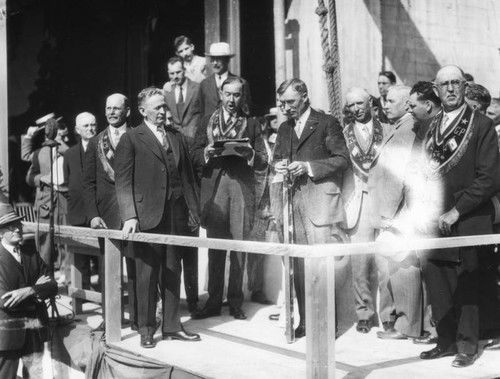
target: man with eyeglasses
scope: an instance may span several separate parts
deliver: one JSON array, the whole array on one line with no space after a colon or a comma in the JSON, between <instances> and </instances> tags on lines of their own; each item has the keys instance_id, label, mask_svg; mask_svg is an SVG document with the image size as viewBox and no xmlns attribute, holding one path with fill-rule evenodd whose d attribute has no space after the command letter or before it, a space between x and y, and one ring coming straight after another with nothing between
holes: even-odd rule
<instances>
[{"instance_id":1,"label":"man with eyeglasses","mask_svg":"<svg viewBox=\"0 0 500 379\"><path fill-rule=\"evenodd\" d=\"M434 87L442 103L442 110L432 121L424 143L424 155L421 176L426 201L432 211L420 229L431 237L462 236L492 233L492 207L490 199L500 188L500 159L496 134L491 120L465 103L466 80L463 71L458 66L448 65L438 70ZM460 368L472 365L477 357L479 333L479 319L483 320L491 315L486 313L480 314L480 304L489 304L490 309L496 308L496 299L494 295L495 281L494 270L488 269L494 261L492 246L471 246L427 251L423 265L433 316L437 323L438 342L435 348L421 353L421 359L432 359L456 355L451 366Z\"/></svg>"},{"instance_id":2,"label":"man with eyeglasses","mask_svg":"<svg viewBox=\"0 0 500 379\"><path fill-rule=\"evenodd\" d=\"M36 251L27 251L22 247L23 233L22 217L18 216L11 205L6 203L0 203L0 326L0 378L16 378L19 360L23 360L24 370L27 371L28 377L37 378L43 377L42 360L44 347L43 342L48 340L48 317L45 299L57 294L57 284L51 276L51 271Z\"/></svg>"}]
</instances>

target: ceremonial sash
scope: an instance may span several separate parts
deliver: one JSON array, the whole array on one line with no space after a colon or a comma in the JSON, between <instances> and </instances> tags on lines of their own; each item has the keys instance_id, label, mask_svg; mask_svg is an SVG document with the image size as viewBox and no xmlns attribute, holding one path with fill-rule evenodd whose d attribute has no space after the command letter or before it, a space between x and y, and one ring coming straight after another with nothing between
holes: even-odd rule
<instances>
[{"instance_id":1,"label":"ceremonial sash","mask_svg":"<svg viewBox=\"0 0 500 379\"><path fill-rule=\"evenodd\" d=\"M456 166L466 151L475 127L473 120L475 112L470 107L466 106L464 110L456 119L443 136L439 136L441 123L443 116L443 112L439 113L432 122L427 135L427 141L424 147L425 151L424 159L426 160L425 169L425 173L427 177L433 180L437 180L443 176Z\"/></svg>"},{"instance_id":2,"label":"ceremonial sash","mask_svg":"<svg viewBox=\"0 0 500 379\"><path fill-rule=\"evenodd\" d=\"M98 140L98 145L97 150L98 156L102 164L104 170L112 182L116 181L115 180L115 173L112 165L114 161L114 156L115 148L109 135L109 128L99 135Z\"/></svg>"},{"instance_id":3,"label":"ceremonial sash","mask_svg":"<svg viewBox=\"0 0 500 379\"><path fill-rule=\"evenodd\" d=\"M350 152L353 169L356 175L361 178L365 183L368 178L368 172L374 159L378 156L383 140L383 128L381 124L377 122L373 122L373 130L371 143L366 151L361 147L356 137L354 129L354 123L347 125L344 130L345 139Z\"/></svg>"},{"instance_id":4,"label":"ceremonial sash","mask_svg":"<svg viewBox=\"0 0 500 379\"><path fill-rule=\"evenodd\" d=\"M230 128L224 132L222 127L223 119L223 109L224 108L220 107L213 113L209 121L207 129L207 135L209 144L213 144L216 141L226 139L241 139L247 127L247 118L239 115L236 117L234 122Z\"/></svg>"}]
</instances>

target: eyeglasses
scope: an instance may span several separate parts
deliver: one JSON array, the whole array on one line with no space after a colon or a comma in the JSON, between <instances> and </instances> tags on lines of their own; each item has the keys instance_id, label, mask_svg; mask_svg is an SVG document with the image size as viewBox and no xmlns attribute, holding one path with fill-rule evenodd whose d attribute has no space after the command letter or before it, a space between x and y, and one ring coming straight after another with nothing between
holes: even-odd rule
<instances>
[{"instance_id":1,"label":"eyeglasses","mask_svg":"<svg viewBox=\"0 0 500 379\"><path fill-rule=\"evenodd\" d=\"M443 91L448 89L451 84L452 89L457 89L461 87L465 82L466 81L454 80L450 80L452 81L447 81L438 83L437 86Z\"/></svg>"}]
</instances>

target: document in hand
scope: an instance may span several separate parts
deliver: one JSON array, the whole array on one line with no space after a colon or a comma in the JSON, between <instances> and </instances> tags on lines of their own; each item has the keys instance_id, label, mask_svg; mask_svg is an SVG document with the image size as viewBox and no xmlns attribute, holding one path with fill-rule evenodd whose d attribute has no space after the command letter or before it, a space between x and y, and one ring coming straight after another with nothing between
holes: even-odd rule
<instances>
[{"instance_id":1,"label":"document in hand","mask_svg":"<svg viewBox=\"0 0 500 379\"><path fill-rule=\"evenodd\" d=\"M241 139L227 139L221 140L214 142L214 148L219 148L223 147L224 149L220 154L221 156L232 155L241 156L241 154L237 152L237 147L241 147L252 148L248 138Z\"/></svg>"}]
</instances>

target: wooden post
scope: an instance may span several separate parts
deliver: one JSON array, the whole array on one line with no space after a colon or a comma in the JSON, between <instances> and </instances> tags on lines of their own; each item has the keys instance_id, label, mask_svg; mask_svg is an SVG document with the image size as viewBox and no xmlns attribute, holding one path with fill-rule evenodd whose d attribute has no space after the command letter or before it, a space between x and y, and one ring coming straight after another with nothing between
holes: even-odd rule
<instances>
[{"instance_id":1,"label":"wooden post","mask_svg":"<svg viewBox=\"0 0 500 379\"><path fill-rule=\"evenodd\" d=\"M106 340L108 343L115 342L119 342L121 339L121 289L122 285L121 274L121 261L120 245L121 241L117 240L111 240L106 237L105 242L104 264L105 262L105 312Z\"/></svg>"},{"instance_id":2,"label":"wooden post","mask_svg":"<svg viewBox=\"0 0 500 379\"><path fill-rule=\"evenodd\" d=\"M70 246L70 248L65 250L68 255L70 267L71 279L71 286L79 289L83 288L82 272L79 268L75 266L75 254ZM82 313L82 300L77 297L73 297L72 302L72 306L74 314L78 314Z\"/></svg>"},{"instance_id":3,"label":"wooden post","mask_svg":"<svg viewBox=\"0 0 500 379\"><path fill-rule=\"evenodd\" d=\"M237 75L241 75L241 59L240 36L240 0L228 0L228 42L231 47L232 51L235 55L230 61L230 71L236 73Z\"/></svg>"},{"instance_id":4,"label":"wooden post","mask_svg":"<svg viewBox=\"0 0 500 379\"><path fill-rule=\"evenodd\" d=\"M8 92L7 85L8 81L7 74L7 17L6 0L0 0L0 199L7 202L7 199L3 196L8 197L9 183L8 149Z\"/></svg>"},{"instance_id":5,"label":"wooden post","mask_svg":"<svg viewBox=\"0 0 500 379\"><path fill-rule=\"evenodd\" d=\"M309 258L305 258L305 283L306 305L306 355L307 379L327 379L335 377L335 303L335 276L334 257Z\"/></svg>"},{"instance_id":6,"label":"wooden post","mask_svg":"<svg viewBox=\"0 0 500 379\"><path fill-rule=\"evenodd\" d=\"M219 42L221 37L220 24L220 5L219 0L205 0L205 52L208 52L211 44L215 42ZM207 57L207 75L212 74L212 70L210 62L210 58Z\"/></svg>"},{"instance_id":7,"label":"wooden post","mask_svg":"<svg viewBox=\"0 0 500 379\"><path fill-rule=\"evenodd\" d=\"M282 82L286 80L286 60L285 37L285 15L284 0L274 0L274 30L275 52L275 76L276 90Z\"/></svg>"}]
</instances>

